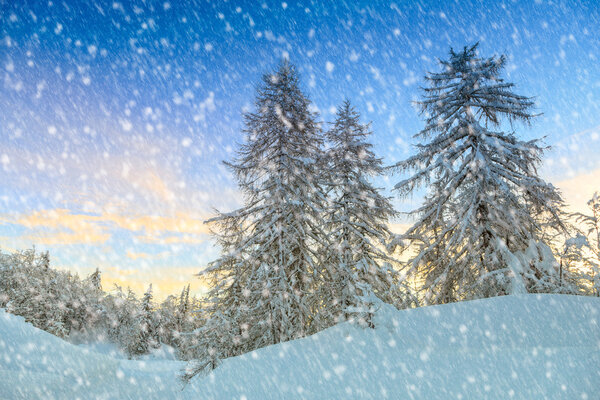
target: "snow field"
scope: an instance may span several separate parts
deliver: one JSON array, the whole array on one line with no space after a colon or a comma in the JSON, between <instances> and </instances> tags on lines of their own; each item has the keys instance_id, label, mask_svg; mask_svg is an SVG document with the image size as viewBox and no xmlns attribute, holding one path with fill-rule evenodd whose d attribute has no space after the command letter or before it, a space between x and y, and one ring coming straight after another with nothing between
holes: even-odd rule
<instances>
[{"instance_id":1,"label":"snow field","mask_svg":"<svg viewBox=\"0 0 600 400\"><path fill-rule=\"evenodd\" d=\"M518 295L399 311L382 304L375 317L376 329L372 330L345 323L310 337L264 348L223 362L221 366L207 376L200 376L184 387L177 378L186 363L167 360L148 360L140 361L116 359L69 343L31 326L18 317L0 311L0 399L340 399L344 398L377 399L600 399L600 298L557 295Z\"/></svg>"}]
</instances>

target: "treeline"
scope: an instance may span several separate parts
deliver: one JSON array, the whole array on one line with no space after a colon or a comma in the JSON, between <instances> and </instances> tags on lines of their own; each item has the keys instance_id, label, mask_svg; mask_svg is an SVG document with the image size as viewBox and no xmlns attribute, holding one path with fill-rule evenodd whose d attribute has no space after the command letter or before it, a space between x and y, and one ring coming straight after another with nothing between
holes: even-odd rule
<instances>
[{"instance_id":1,"label":"treeline","mask_svg":"<svg viewBox=\"0 0 600 400\"><path fill-rule=\"evenodd\" d=\"M48 252L39 253L32 249L10 253L0 252L0 308L5 308L7 312L21 316L36 327L62 338L89 341L112 342L130 358L147 354L165 344L174 348L178 358L188 360L196 357L195 350L197 339L194 332L201 324L202 318L196 311L202 308L199 300L189 294L189 285L183 289L179 296L171 295L157 305L153 298L151 285L140 299L130 289L124 290L116 285L109 293L103 291L101 285L101 272L97 270L85 279L80 279L77 274L52 268Z\"/></svg>"}]
</instances>

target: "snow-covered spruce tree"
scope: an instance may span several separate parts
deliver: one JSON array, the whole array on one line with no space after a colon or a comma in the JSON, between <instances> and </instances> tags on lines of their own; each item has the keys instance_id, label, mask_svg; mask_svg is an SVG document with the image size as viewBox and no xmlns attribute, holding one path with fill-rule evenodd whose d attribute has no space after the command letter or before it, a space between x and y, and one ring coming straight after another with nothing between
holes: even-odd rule
<instances>
[{"instance_id":1,"label":"snow-covered spruce tree","mask_svg":"<svg viewBox=\"0 0 600 400\"><path fill-rule=\"evenodd\" d=\"M406 296L400 290L397 274L391 265L397 262L386 253L386 245L391 235L388 226L388 220L396 214L388 198L381 195L378 190L369 182L370 178L380 175L383 171L381 159L376 157L367 139L371 133L369 126L360 123L360 116L351 105L349 101L345 101L338 110L335 122L326 135L331 147L327 154L328 163L323 181L328 193L329 205L324 216L324 224L333 245L328 247L329 260L325 263L323 283L320 288L324 292L322 296L331 299L329 303L334 305L323 311L329 314L337 321L352 318L372 327L371 314L373 310L371 299L375 296L386 302L399 305Z\"/></svg>"},{"instance_id":2,"label":"snow-covered spruce tree","mask_svg":"<svg viewBox=\"0 0 600 400\"><path fill-rule=\"evenodd\" d=\"M393 166L400 172L414 171L413 175L394 186L401 196L407 196L424 183L430 187L422 206L410 213L417 218L416 222L402 237L407 248L417 249L408 266L408 272L422 281L427 303L440 303L519 292L549 292L557 290L556 263L548 246L542 242L538 216L543 214L557 227L563 226L561 220L563 202L558 190L538 177L537 168L545 149L538 140L520 141L514 134L495 130L501 127L503 121L529 123L534 116L530 111L534 101L512 92L513 84L502 81L500 74L506 62L505 57L478 58L476 44L459 52L450 51L450 59L441 63L442 71L425 75L430 87L424 88L424 98L419 104L426 118L426 126L416 136L420 141L417 154Z\"/></svg>"},{"instance_id":3,"label":"snow-covered spruce tree","mask_svg":"<svg viewBox=\"0 0 600 400\"><path fill-rule=\"evenodd\" d=\"M132 331L132 336L127 348L128 354L134 356L146 354L152 349L158 347L159 345L158 339L159 327L157 327L155 315L153 309L153 304L152 285L150 284L140 303L140 307L137 313Z\"/></svg>"},{"instance_id":4,"label":"snow-covered spruce tree","mask_svg":"<svg viewBox=\"0 0 600 400\"><path fill-rule=\"evenodd\" d=\"M179 332L186 331L189 324L190 304L189 294L190 288L189 284L185 287L184 287L180 295L179 301L177 307L176 319L177 323L177 329Z\"/></svg>"},{"instance_id":5,"label":"snow-covered spruce tree","mask_svg":"<svg viewBox=\"0 0 600 400\"><path fill-rule=\"evenodd\" d=\"M199 332L194 331L203 323L202 312L193 312L194 309L204 309L203 305L198 304L195 298L190 299L190 286L189 284L183 288L178 300L174 306L175 308L172 319L174 324L172 335L173 335L172 345L178 350L178 358L185 360L196 358L198 339Z\"/></svg>"},{"instance_id":6,"label":"snow-covered spruce tree","mask_svg":"<svg viewBox=\"0 0 600 400\"><path fill-rule=\"evenodd\" d=\"M204 327L199 348L206 347L206 352L187 376L191 376L207 367L214 367L220 358L232 356L268 345L300 337L320 329L318 310L324 306L314 293L319 271L318 242L325 240L318 223L324 199L317 178L317 161L321 156L322 137L315 115L309 108L310 102L300 89L298 76L294 66L285 60L274 73L264 75L262 85L258 90L255 112L245 114L245 125L246 142L240 147L236 160L226 164L232 171L245 198L245 207L231 213L223 214L211 220L223 252L222 257L212 263L200 275L214 284L208 296L206 314L208 319Z\"/></svg>"},{"instance_id":7,"label":"snow-covered spruce tree","mask_svg":"<svg viewBox=\"0 0 600 400\"><path fill-rule=\"evenodd\" d=\"M168 345L173 347L177 347L176 340L180 332L178 322L177 324L178 314L177 296L173 295L169 295L166 299L162 301L156 310L156 318L158 322L158 339L159 343Z\"/></svg>"}]
</instances>

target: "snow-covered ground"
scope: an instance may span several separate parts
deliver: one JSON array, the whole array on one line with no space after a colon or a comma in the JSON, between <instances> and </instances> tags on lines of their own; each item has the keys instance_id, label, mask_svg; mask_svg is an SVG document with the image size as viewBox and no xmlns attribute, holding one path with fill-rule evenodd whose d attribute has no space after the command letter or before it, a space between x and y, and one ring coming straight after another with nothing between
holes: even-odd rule
<instances>
[{"instance_id":1,"label":"snow-covered ground","mask_svg":"<svg viewBox=\"0 0 600 400\"><path fill-rule=\"evenodd\" d=\"M266 348L226 361L211 374L196 379L184 388L177 378L185 363L169 360L130 361L111 357L81 346L75 346L29 325L20 318L0 311L0 399L295 399L387 398L396 399L600 399L600 299L557 295L512 296L402 311L383 306L376 316L377 330L368 330L348 324L339 325L311 337Z\"/></svg>"}]
</instances>

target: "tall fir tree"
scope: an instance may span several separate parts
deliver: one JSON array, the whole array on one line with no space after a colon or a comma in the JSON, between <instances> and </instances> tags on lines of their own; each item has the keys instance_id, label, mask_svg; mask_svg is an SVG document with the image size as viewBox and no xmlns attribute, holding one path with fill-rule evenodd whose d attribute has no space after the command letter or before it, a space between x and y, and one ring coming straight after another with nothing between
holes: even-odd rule
<instances>
[{"instance_id":1,"label":"tall fir tree","mask_svg":"<svg viewBox=\"0 0 600 400\"><path fill-rule=\"evenodd\" d=\"M396 261L386 253L386 245L391 236L388 226L389 219L396 214L388 198L381 195L378 190L368 180L383 173L382 161L373 152L371 144L366 141L371 134L369 126L360 123L360 116L352 106L349 101L345 101L338 110L335 122L326 135L331 147L327 154L327 173L324 178L324 185L327 189L330 204L324 217L325 228L333 245L328 247L329 259L325 265L322 289L326 291L323 297L333 296L336 301L329 301L330 307L325 311L334 315L338 320L352 318L372 326L371 314L373 310L372 298L375 296L386 302L398 304L407 297L401 293L397 274L392 266Z\"/></svg>"},{"instance_id":2,"label":"tall fir tree","mask_svg":"<svg viewBox=\"0 0 600 400\"><path fill-rule=\"evenodd\" d=\"M245 206L231 213L220 215L211 221L216 228L217 239L223 250L223 256L212 263L200 274L216 284L208 295L207 321L205 325L206 338L214 339L198 345L207 349L197 366L190 371L188 377L208 367L214 367L220 358L235 355L268 345L300 337L320 329L318 312L322 305L315 294L320 263L317 243L326 239L318 223L324 202L324 196L318 180L318 161L321 157L322 138L316 114L311 111L309 99L302 93L295 67L285 60L274 73L264 75L262 85L258 90L255 112L245 114L245 143L239 148L236 160L225 164L231 169L245 198Z\"/></svg>"},{"instance_id":3,"label":"tall fir tree","mask_svg":"<svg viewBox=\"0 0 600 400\"><path fill-rule=\"evenodd\" d=\"M526 291L554 291L557 283L554 259L548 247L540 239L542 235L538 217L542 214L556 226L561 227L562 199L557 190L538 176L537 169L545 149L538 140L521 141L513 133L491 130L500 128L503 120L507 120L512 128L514 121L529 122L535 115L531 113L532 99L512 93L513 84L505 82L499 76L506 63L506 57L478 58L476 44L457 53L451 50L449 60L441 62L442 72L427 74L425 78L429 85L424 90L424 98L419 104L426 119L426 127L415 136L420 140L417 154L395 165L400 172L414 171L414 175L394 186L401 196L407 196L423 184L429 184L430 189L422 206L412 212L417 221L402 237L408 247L417 246L416 254L409 262L409 272L423 281L426 299L430 303L440 303Z\"/></svg>"},{"instance_id":4,"label":"tall fir tree","mask_svg":"<svg viewBox=\"0 0 600 400\"><path fill-rule=\"evenodd\" d=\"M175 317L177 330L180 332L186 330L186 325L188 318L190 310L190 303L189 294L190 286L189 284L183 288L178 303Z\"/></svg>"}]
</instances>

